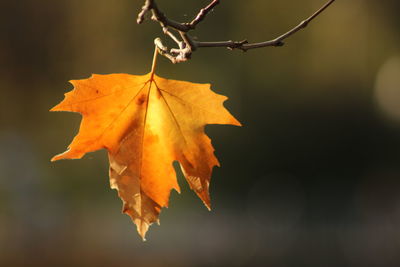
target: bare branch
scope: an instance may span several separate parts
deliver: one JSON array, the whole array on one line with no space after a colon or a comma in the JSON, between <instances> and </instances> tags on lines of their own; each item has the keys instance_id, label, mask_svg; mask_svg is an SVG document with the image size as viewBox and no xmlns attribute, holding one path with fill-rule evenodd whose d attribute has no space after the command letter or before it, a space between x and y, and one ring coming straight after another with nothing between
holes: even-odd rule
<instances>
[{"instance_id":1,"label":"bare branch","mask_svg":"<svg viewBox=\"0 0 400 267\"><path fill-rule=\"evenodd\" d=\"M186 32L190 30L191 30L190 26L185 25L185 23L180 23L172 20L166 17L164 13L161 12L156 3L155 0L146 0L144 5L143 6L141 11L138 16L137 21L138 24L140 24L144 21L146 13L147 14L150 10L152 14L152 20L159 22L162 27L162 28L169 27L170 27L179 31L183 31Z\"/></svg>"},{"instance_id":2,"label":"bare branch","mask_svg":"<svg viewBox=\"0 0 400 267\"><path fill-rule=\"evenodd\" d=\"M248 40L236 41L229 40L229 41L207 42L195 42L195 44L198 48L205 47L224 47L230 49L241 49L244 45L248 44Z\"/></svg>"},{"instance_id":3,"label":"bare branch","mask_svg":"<svg viewBox=\"0 0 400 267\"><path fill-rule=\"evenodd\" d=\"M155 0L146 0L138 16L137 21L139 24L143 22L147 13L151 12L152 16L152 20L158 22L162 27L164 34L168 35L179 47L169 49L161 43L161 39L157 38L155 42L159 50L160 54L164 55L174 63L184 62L190 59L192 52L198 48L207 47L224 47L232 50L235 49L239 49L245 51L252 49L272 46L277 47L284 45L284 40L302 29L306 28L309 23L313 20L332 4L336 0L330 0L324 5L309 17L287 32L271 40L257 43L248 43L247 40L239 41L231 41L205 42L195 41L189 36L188 32L195 29L197 25L205 19L205 17L221 2L218 0L213 0L205 7L201 9L197 15L191 22L181 23L177 22L166 17L164 13L161 12L156 3ZM178 39L170 30L171 28L179 33L181 40Z\"/></svg>"},{"instance_id":4,"label":"bare branch","mask_svg":"<svg viewBox=\"0 0 400 267\"><path fill-rule=\"evenodd\" d=\"M271 46L282 46L284 45L283 40L294 34L300 30L306 28L310 22L320 14L334 2L336 0L330 0L323 6L308 18L302 21L302 22L292 29L278 37L272 40L264 42L251 44L246 44L243 46L243 50L245 50L264 47Z\"/></svg>"},{"instance_id":5,"label":"bare branch","mask_svg":"<svg viewBox=\"0 0 400 267\"><path fill-rule=\"evenodd\" d=\"M179 48L183 48L184 46L184 42L180 40L171 32L169 30L167 27L164 27L163 30L164 34L168 35L179 47Z\"/></svg>"},{"instance_id":6,"label":"bare branch","mask_svg":"<svg viewBox=\"0 0 400 267\"><path fill-rule=\"evenodd\" d=\"M151 5L153 1L147 0L146 0L144 5L143 5L142 9L138 15L137 22L139 24L141 24L144 20L144 18L147 12L151 9Z\"/></svg>"},{"instance_id":7,"label":"bare branch","mask_svg":"<svg viewBox=\"0 0 400 267\"><path fill-rule=\"evenodd\" d=\"M306 28L308 24L332 4L336 0L329 0L326 4L309 17L293 28L287 32L283 34L272 40L256 43L249 43L241 41L236 41L214 42L196 42L197 47L225 47L231 49L239 49L245 51L252 49L265 47L272 46L278 47L284 45L283 39L284 40L297 32L302 29Z\"/></svg>"},{"instance_id":8,"label":"bare branch","mask_svg":"<svg viewBox=\"0 0 400 267\"><path fill-rule=\"evenodd\" d=\"M204 20L208 13L212 11L215 6L219 4L219 0L213 0L209 5L204 8L201 9L198 14L191 22L186 24L188 26L192 29L194 29L198 23L199 25L199 23Z\"/></svg>"},{"instance_id":9,"label":"bare branch","mask_svg":"<svg viewBox=\"0 0 400 267\"><path fill-rule=\"evenodd\" d=\"M172 63L177 63L175 56L170 53L168 48L165 46L163 44L160 38L156 38L154 41L155 46L158 48L158 52L162 55L169 59Z\"/></svg>"}]
</instances>

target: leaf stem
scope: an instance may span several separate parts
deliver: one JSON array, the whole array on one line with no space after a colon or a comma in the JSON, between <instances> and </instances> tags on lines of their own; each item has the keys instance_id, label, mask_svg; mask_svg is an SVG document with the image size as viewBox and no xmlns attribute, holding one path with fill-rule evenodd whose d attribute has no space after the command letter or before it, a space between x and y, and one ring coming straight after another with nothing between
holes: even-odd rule
<instances>
[{"instance_id":1,"label":"leaf stem","mask_svg":"<svg viewBox=\"0 0 400 267\"><path fill-rule=\"evenodd\" d=\"M151 70L150 74L151 72L150 80L153 80L154 75L156 66L157 64L157 57L159 53L159 49L157 45L155 43L155 48L153 57Z\"/></svg>"}]
</instances>

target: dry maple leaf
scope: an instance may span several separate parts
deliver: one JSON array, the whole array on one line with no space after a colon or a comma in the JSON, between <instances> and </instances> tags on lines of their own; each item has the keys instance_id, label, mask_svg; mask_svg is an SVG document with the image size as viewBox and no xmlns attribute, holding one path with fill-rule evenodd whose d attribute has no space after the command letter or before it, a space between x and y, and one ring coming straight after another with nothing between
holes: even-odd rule
<instances>
[{"instance_id":1,"label":"dry maple leaf","mask_svg":"<svg viewBox=\"0 0 400 267\"><path fill-rule=\"evenodd\" d=\"M104 148L108 150L110 166L109 172L111 188L116 189L123 202L123 212L128 214L136 225L139 233L144 239L150 224L158 220L158 216L162 207L167 207L171 189L180 192L172 162L178 161L188 183L209 209L210 207L209 184L213 167L220 165L214 155L211 141L204 132L204 125L209 124L230 124L240 126L239 122L223 107L223 102L228 98L210 91L210 84L201 84L165 79L154 75L154 64L150 74L140 76L124 74L94 75L87 79L71 81L75 89L65 94L65 99L50 111L68 111L81 113L83 117L79 132L74 138L67 151L52 158L52 160L81 158L86 153Z\"/></svg>"}]
</instances>

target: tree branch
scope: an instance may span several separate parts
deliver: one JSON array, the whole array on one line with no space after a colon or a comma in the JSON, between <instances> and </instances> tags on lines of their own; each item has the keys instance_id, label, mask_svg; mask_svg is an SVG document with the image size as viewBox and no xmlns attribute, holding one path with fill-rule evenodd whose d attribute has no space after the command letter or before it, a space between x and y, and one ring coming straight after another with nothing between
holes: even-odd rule
<instances>
[{"instance_id":1,"label":"tree branch","mask_svg":"<svg viewBox=\"0 0 400 267\"><path fill-rule=\"evenodd\" d=\"M309 17L287 32L271 40L257 43L248 43L247 40L239 41L231 41L205 42L195 41L189 36L188 32L195 29L197 25L205 19L205 17L221 2L218 0L212 0L209 5L201 9L195 18L191 22L181 23L171 20L162 13L154 0L146 0L138 16L137 21L139 24L143 22L147 13L152 12L152 19L160 24L163 29L163 33L167 35L176 42L179 48L173 48L169 49L161 43L161 39L156 39L155 43L157 46L161 54L165 56L174 63L184 62L191 58L191 53L198 48L207 47L224 47L232 50L235 49L239 49L243 51L259 48L272 46L277 47L284 45L284 40L302 29L306 28L309 23L313 20L332 4L336 0L330 0L324 5ZM182 40L179 40L174 34L170 32L170 28L178 32Z\"/></svg>"},{"instance_id":2,"label":"tree branch","mask_svg":"<svg viewBox=\"0 0 400 267\"><path fill-rule=\"evenodd\" d=\"M188 26L192 29L194 29L198 23L199 24L202 21L204 20L208 13L212 11L214 7L220 3L219 0L213 0L209 5L199 11L198 15L189 23L185 24Z\"/></svg>"}]
</instances>

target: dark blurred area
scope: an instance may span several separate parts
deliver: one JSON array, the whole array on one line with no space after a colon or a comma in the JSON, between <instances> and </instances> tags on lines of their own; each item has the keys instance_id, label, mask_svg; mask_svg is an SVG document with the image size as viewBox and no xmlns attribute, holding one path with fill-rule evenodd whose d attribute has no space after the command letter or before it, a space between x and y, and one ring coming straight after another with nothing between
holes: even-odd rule
<instances>
[{"instance_id":1,"label":"dark blurred area","mask_svg":"<svg viewBox=\"0 0 400 267\"><path fill-rule=\"evenodd\" d=\"M214 84L213 90L230 98L225 105L243 124L242 128L227 126L206 126L222 166L214 170L211 191L213 210L209 213L179 174L182 194L171 193L170 207L161 213L161 226L151 226L146 242L142 242L128 216L120 215L121 203L116 192L109 189L106 151L92 153L79 160L49 163L52 156L64 150L78 130L80 118L77 114L48 112L72 87L67 80L87 78L92 74L124 73L143 74L150 71L154 37L164 37L158 25L149 21L139 26L134 21L143 1L69 0L13 1L1 0L0 8L0 266L350 266L400 267L400 36L399 1L391 0L381 1L365 0L337 1L307 28L288 39L284 47L253 50L245 53L223 49L201 49L194 53L191 62L173 65L163 58L159 62L157 73L167 78ZM263 0L242 1L232 0L222 2L194 32L193 36L203 41L234 40L264 41L283 33L323 5L324 0L285 1ZM160 1L159 5L170 17L180 21L189 21L208 1Z\"/></svg>"}]
</instances>

